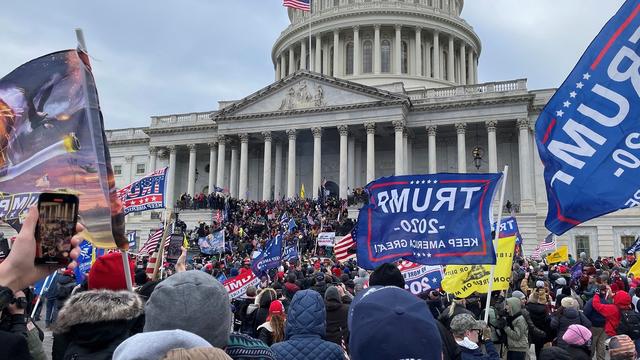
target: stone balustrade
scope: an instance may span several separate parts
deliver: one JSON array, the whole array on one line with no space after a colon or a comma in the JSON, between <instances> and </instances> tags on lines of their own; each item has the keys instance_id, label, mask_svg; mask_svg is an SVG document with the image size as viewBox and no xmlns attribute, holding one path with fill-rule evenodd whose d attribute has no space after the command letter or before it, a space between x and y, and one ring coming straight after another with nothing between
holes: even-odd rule
<instances>
[{"instance_id":1,"label":"stone balustrade","mask_svg":"<svg viewBox=\"0 0 640 360\"><path fill-rule=\"evenodd\" d=\"M198 112L194 113L178 114L159 116L151 116L151 128L167 127L180 126L195 125L206 124L211 124L211 116L217 112L215 111L211 111L207 112Z\"/></svg>"}]
</instances>

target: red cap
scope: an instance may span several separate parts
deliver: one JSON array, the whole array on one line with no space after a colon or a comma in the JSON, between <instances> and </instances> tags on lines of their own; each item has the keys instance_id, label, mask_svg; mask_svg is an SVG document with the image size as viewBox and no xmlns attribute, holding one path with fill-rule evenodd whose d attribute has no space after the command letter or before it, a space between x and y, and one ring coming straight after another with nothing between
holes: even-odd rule
<instances>
[{"instance_id":1,"label":"red cap","mask_svg":"<svg viewBox=\"0 0 640 360\"><path fill-rule=\"evenodd\" d=\"M74 275L74 271L75 270L68 268L64 270L63 274L68 276L72 276Z\"/></svg>"},{"instance_id":2,"label":"red cap","mask_svg":"<svg viewBox=\"0 0 640 360\"><path fill-rule=\"evenodd\" d=\"M273 301L272 301L269 307L269 313L267 319L268 322L271 318L271 315L276 314L281 315L283 318L287 317L285 315L283 304L279 300L275 300Z\"/></svg>"},{"instance_id":3,"label":"red cap","mask_svg":"<svg viewBox=\"0 0 640 360\"><path fill-rule=\"evenodd\" d=\"M121 253L115 252L99 257L91 268L88 277L88 289L91 290L95 289L120 290L127 290ZM134 277L135 269L135 265L133 261L129 261L130 272L132 284L135 284Z\"/></svg>"}]
</instances>

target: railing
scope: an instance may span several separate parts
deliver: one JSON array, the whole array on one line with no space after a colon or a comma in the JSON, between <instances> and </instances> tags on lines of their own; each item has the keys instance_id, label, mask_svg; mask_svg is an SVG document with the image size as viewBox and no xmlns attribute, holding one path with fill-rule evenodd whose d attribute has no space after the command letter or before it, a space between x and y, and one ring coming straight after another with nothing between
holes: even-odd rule
<instances>
[{"instance_id":1,"label":"railing","mask_svg":"<svg viewBox=\"0 0 640 360\"><path fill-rule=\"evenodd\" d=\"M438 99L450 97L470 95L485 94L504 92L527 91L527 83L526 79L519 79L517 80L485 83L481 84L456 86L452 87L417 90L409 91L409 96L411 100Z\"/></svg>"},{"instance_id":2,"label":"railing","mask_svg":"<svg viewBox=\"0 0 640 360\"><path fill-rule=\"evenodd\" d=\"M106 130L105 133L108 141L124 140L135 139L148 138L144 131L145 128L128 128L130 129L110 130Z\"/></svg>"},{"instance_id":3,"label":"railing","mask_svg":"<svg viewBox=\"0 0 640 360\"><path fill-rule=\"evenodd\" d=\"M208 124L212 123L211 116L217 112L212 111L210 112L190 113L159 116L152 116L151 127L181 126L188 125L204 124Z\"/></svg>"}]
</instances>

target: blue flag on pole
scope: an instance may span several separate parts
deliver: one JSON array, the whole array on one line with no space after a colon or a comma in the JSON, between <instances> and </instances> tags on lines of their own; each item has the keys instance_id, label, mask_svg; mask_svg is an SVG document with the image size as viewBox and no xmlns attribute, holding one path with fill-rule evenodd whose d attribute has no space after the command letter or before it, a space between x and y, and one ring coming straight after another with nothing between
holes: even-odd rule
<instances>
[{"instance_id":1,"label":"blue flag on pole","mask_svg":"<svg viewBox=\"0 0 640 360\"><path fill-rule=\"evenodd\" d=\"M500 228L500 238L510 237L515 236L516 238L516 245L521 245L522 240L515 217L509 216L511 217L502 218ZM492 227L495 232L495 222Z\"/></svg>"},{"instance_id":2,"label":"blue flag on pole","mask_svg":"<svg viewBox=\"0 0 640 360\"><path fill-rule=\"evenodd\" d=\"M79 247L80 253L76 261L77 265L74 270L77 284L83 283L86 274L88 273L91 267L92 263L92 247L91 243L86 240L83 240Z\"/></svg>"},{"instance_id":3,"label":"blue flag on pole","mask_svg":"<svg viewBox=\"0 0 640 360\"><path fill-rule=\"evenodd\" d=\"M493 197L502 174L443 174L396 176L377 179L365 186L371 201L360 210L357 227L354 232L357 244L358 265L366 269L372 269L385 262L392 262L401 258L416 263L427 265L466 264L494 264L496 260L492 243L490 210Z\"/></svg>"},{"instance_id":4,"label":"blue flag on pole","mask_svg":"<svg viewBox=\"0 0 640 360\"><path fill-rule=\"evenodd\" d=\"M259 255L252 260L252 269L255 274L259 274L269 269L278 267L282 260L282 251L283 247L281 234L278 234L277 236L271 239L265 244L265 248L261 251Z\"/></svg>"},{"instance_id":5,"label":"blue flag on pole","mask_svg":"<svg viewBox=\"0 0 640 360\"><path fill-rule=\"evenodd\" d=\"M292 218L291 218L288 223L288 231L291 232L298 227L294 219Z\"/></svg>"},{"instance_id":6,"label":"blue flag on pole","mask_svg":"<svg viewBox=\"0 0 640 360\"><path fill-rule=\"evenodd\" d=\"M298 250L296 244L294 244L284 248L283 259L289 261L295 259L299 259L299 255Z\"/></svg>"},{"instance_id":7,"label":"blue flag on pole","mask_svg":"<svg viewBox=\"0 0 640 360\"><path fill-rule=\"evenodd\" d=\"M627 249L625 251L626 254L634 255L635 253L640 251L640 237L637 237L633 244Z\"/></svg>"},{"instance_id":8,"label":"blue flag on pole","mask_svg":"<svg viewBox=\"0 0 640 360\"><path fill-rule=\"evenodd\" d=\"M638 170L640 166L640 100L640 80L638 76L640 41L640 2L628 0L608 22L589 46L565 81L544 108L536 123L536 142L540 156L545 168L544 172L549 208L545 223L546 227L555 234L560 235L577 225L593 218L621 209L640 205L640 178Z\"/></svg>"}]
</instances>

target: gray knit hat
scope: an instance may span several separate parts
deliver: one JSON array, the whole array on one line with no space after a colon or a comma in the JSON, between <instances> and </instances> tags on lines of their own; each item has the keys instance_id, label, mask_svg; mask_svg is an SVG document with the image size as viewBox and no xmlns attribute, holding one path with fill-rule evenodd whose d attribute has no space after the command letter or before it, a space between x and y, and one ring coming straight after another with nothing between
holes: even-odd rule
<instances>
[{"instance_id":1,"label":"gray knit hat","mask_svg":"<svg viewBox=\"0 0 640 360\"><path fill-rule=\"evenodd\" d=\"M172 349L179 348L212 347L209 343L200 336L181 330L168 330L164 331L159 331L139 333L129 338L120 344L113 353L113 360L153 360L162 358Z\"/></svg>"},{"instance_id":2,"label":"gray knit hat","mask_svg":"<svg viewBox=\"0 0 640 360\"><path fill-rule=\"evenodd\" d=\"M476 320L472 315L465 313L455 315L452 319L450 325L451 330L454 335L462 335L465 331L475 329L479 329L481 330L485 327L484 322Z\"/></svg>"},{"instance_id":3,"label":"gray knit hat","mask_svg":"<svg viewBox=\"0 0 640 360\"><path fill-rule=\"evenodd\" d=\"M221 283L210 275L196 270L178 273L161 282L154 290L145 306L145 332L163 330L180 329L191 332L202 337L215 347L224 348L227 344L231 327L231 318L230 301L227 291Z\"/></svg>"},{"instance_id":4,"label":"gray knit hat","mask_svg":"<svg viewBox=\"0 0 640 360\"><path fill-rule=\"evenodd\" d=\"M326 301L332 300L335 300L339 302L342 302L337 288L336 286L330 286L326 289L324 299Z\"/></svg>"}]
</instances>

